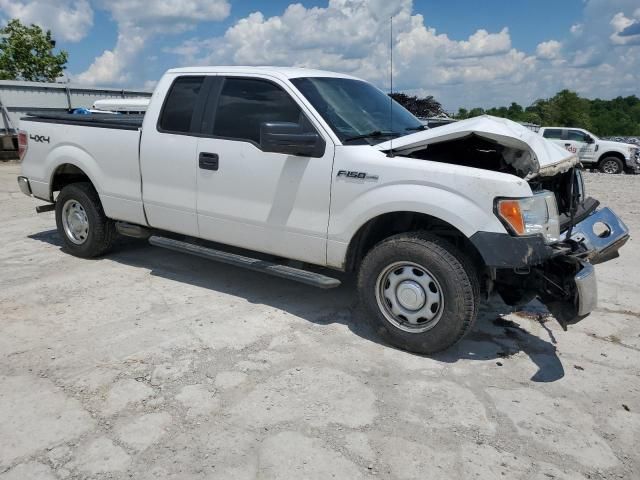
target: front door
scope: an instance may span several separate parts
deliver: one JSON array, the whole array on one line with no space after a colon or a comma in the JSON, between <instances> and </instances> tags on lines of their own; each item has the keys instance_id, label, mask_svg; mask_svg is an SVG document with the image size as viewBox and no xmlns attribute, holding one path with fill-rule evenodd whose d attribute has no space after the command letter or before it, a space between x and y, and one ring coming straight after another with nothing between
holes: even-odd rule
<instances>
[{"instance_id":1,"label":"front door","mask_svg":"<svg viewBox=\"0 0 640 480\"><path fill-rule=\"evenodd\" d=\"M593 142L588 134L580 130L568 129L567 134L567 140L577 149L577 153L581 162L588 163L594 162L595 156L595 143Z\"/></svg>"},{"instance_id":2,"label":"front door","mask_svg":"<svg viewBox=\"0 0 640 480\"><path fill-rule=\"evenodd\" d=\"M234 246L318 264L326 264L326 248L332 166L334 146L330 139L294 99L294 92L286 85L255 77L228 77L219 77L209 97L210 105L204 113L203 126L205 133L198 141L197 154L197 214L200 234L202 238ZM302 130L313 129L325 138L326 146L323 156L319 158L264 152L260 149L260 127L262 122L297 122Z\"/></svg>"}]
</instances>

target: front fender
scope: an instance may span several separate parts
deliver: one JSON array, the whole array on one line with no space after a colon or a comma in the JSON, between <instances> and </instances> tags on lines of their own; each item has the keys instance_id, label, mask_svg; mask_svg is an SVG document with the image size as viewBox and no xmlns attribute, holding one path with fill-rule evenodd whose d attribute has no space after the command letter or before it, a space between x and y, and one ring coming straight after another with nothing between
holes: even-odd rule
<instances>
[{"instance_id":1,"label":"front fender","mask_svg":"<svg viewBox=\"0 0 640 480\"><path fill-rule=\"evenodd\" d=\"M432 216L450 224L469 238L478 231L506 233L504 227L493 213L492 202L477 203L459 193L432 186L401 183L403 184L384 185L368 190L341 208L332 205L332 214L330 220L328 240L327 259L329 265L340 268L344 265L349 243L359 229L369 221L381 215L397 212L413 212Z\"/></svg>"}]
</instances>

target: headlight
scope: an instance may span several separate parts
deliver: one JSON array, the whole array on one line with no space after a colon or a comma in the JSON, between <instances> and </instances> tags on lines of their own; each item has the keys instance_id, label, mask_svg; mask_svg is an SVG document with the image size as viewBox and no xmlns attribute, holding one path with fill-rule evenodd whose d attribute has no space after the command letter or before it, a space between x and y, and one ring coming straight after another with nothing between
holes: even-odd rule
<instances>
[{"instance_id":1,"label":"headlight","mask_svg":"<svg viewBox=\"0 0 640 480\"><path fill-rule=\"evenodd\" d=\"M555 195L549 191L542 191L530 197L515 199L496 199L496 213L511 233L520 236L543 234L547 243L552 243L560 240L560 227L558 210Z\"/></svg>"}]
</instances>

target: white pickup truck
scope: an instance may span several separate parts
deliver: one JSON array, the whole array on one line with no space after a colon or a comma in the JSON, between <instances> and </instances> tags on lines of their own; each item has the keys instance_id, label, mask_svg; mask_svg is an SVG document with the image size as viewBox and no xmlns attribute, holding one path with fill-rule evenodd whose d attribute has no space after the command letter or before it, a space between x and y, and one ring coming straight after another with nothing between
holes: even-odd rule
<instances>
[{"instance_id":1,"label":"white pickup truck","mask_svg":"<svg viewBox=\"0 0 640 480\"><path fill-rule=\"evenodd\" d=\"M576 154L583 165L587 168L593 168L609 174L619 174L623 172L634 174L640 173L640 149L637 145L600 139L595 135L583 129L577 128L555 127L541 127L538 133L549 140L562 146L572 153Z\"/></svg>"},{"instance_id":2,"label":"white pickup truck","mask_svg":"<svg viewBox=\"0 0 640 480\"><path fill-rule=\"evenodd\" d=\"M589 314L596 304L597 290L593 264L613 258L629 235L624 223L610 210L587 198L575 155L511 121L484 116L429 130L420 121L372 85L347 75L305 69L265 67L201 67L169 70L159 82L144 116L43 114L22 118L20 140L22 171L18 181L23 192L50 203L36 210L55 210L57 226L67 252L85 258L107 253L117 233L149 239L150 244L189 253L326 288L339 286L330 269L357 273L360 301L378 330L397 346L420 353L433 353L450 347L472 327L481 301L495 291L510 305L521 305L538 296L565 327Z\"/></svg>"}]
</instances>

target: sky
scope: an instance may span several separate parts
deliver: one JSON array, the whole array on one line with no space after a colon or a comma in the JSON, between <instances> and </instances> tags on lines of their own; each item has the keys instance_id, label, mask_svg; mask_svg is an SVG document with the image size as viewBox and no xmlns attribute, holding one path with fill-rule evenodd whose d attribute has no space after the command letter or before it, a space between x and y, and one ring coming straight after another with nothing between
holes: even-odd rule
<instances>
[{"instance_id":1,"label":"sky","mask_svg":"<svg viewBox=\"0 0 640 480\"><path fill-rule=\"evenodd\" d=\"M393 44L393 90L421 96L432 95L449 111L465 108L509 105L513 100L525 106L540 98L547 98L566 87L592 99L640 94L640 1L636 0L319 0L294 2L279 0L258 1L242 0L0 0L0 24L14 18L52 30L58 47L70 53L65 79L78 84L152 89L164 71L171 67L197 65L279 65L318 68L353 74L387 91L390 85L390 44ZM393 21L393 37L389 28Z\"/></svg>"}]
</instances>

